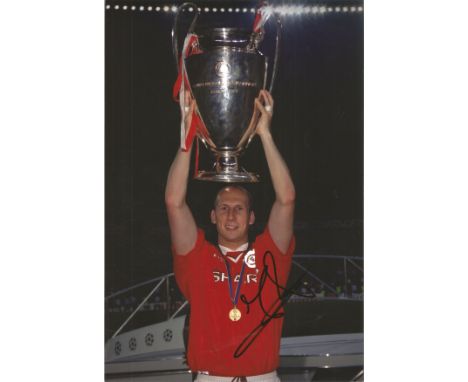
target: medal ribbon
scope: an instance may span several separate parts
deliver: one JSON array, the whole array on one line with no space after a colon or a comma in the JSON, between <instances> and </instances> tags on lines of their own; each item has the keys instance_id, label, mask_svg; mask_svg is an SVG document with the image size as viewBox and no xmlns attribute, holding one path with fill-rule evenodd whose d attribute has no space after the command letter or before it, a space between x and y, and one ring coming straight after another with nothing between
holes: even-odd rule
<instances>
[{"instance_id":1,"label":"medal ribbon","mask_svg":"<svg viewBox=\"0 0 468 382\"><path fill-rule=\"evenodd\" d=\"M228 282L229 288L230 298L235 308L236 306L237 308L237 304L239 297L240 291L242 284L243 280L243 276L245 268L245 262L243 258L242 262L242 266L239 281L239 283L236 290L234 298L233 297L233 287L232 285L233 281L231 276L230 267L229 263L226 258L223 257L228 275Z\"/></svg>"}]
</instances>

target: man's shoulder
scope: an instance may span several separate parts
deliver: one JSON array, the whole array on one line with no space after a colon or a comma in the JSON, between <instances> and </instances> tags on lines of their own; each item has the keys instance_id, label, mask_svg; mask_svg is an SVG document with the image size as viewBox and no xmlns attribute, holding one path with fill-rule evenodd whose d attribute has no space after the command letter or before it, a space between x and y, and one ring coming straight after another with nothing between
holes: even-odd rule
<instances>
[{"instance_id":1,"label":"man's shoulder","mask_svg":"<svg viewBox=\"0 0 468 382\"><path fill-rule=\"evenodd\" d=\"M253 242L253 245L256 246L263 245L267 245L272 242L272 238L267 226L265 229L258 234L255 238Z\"/></svg>"},{"instance_id":2,"label":"man's shoulder","mask_svg":"<svg viewBox=\"0 0 468 382\"><path fill-rule=\"evenodd\" d=\"M293 233L290 243L288 248L286 252L284 253L278 248L267 226L265 229L254 239L253 246L256 248L260 248L283 254L290 254L294 251L295 245L295 237Z\"/></svg>"},{"instance_id":3,"label":"man's shoulder","mask_svg":"<svg viewBox=\"0 0 468 382\"><path fill-rule=\"evenodd\" d=\"M214 246L211 242L207 240L205 233L205 232L202 228L198 227L197 228L197 237L195 242L193 246L187 253L181 254L177 253L174 248L173 246L172 248L173 254L176 255L176 258L187 258L191 257L192 254L209 250Z\"/></svg>"}]
</instances>

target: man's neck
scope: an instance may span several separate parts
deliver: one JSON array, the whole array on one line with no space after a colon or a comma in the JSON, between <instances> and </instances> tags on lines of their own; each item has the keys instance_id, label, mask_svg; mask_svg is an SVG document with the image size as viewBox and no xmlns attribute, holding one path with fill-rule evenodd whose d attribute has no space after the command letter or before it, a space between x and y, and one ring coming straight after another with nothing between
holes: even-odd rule
<instances>
[{"instance_id":1,"label":"man's neck","mask_svg":"<svg viewBox=\"0 0 468 382\"><path fill-rule=\"evenodd\" d=\"M235 247L227 247L221 244L219 244L219 247L224 255L228 252L234 252L243 251L247 250L248 246L248 242L245 242L245 243Z\"/></svg>"},{"instance_id":2,"label":"man's neck","mask_svg":"<svg viewBox=\"0 0 468 382\"><path fill-rule=\"evenodd\" d=\"M244 250L243 246L247 246L245 249L248 247L248 237L245 237L244 240L240 240L235 242L231 242L224 240L220 237L218 237L218 245L223 247L227 249L229 251L233 251Z\"/></svg>"}]
</instances>

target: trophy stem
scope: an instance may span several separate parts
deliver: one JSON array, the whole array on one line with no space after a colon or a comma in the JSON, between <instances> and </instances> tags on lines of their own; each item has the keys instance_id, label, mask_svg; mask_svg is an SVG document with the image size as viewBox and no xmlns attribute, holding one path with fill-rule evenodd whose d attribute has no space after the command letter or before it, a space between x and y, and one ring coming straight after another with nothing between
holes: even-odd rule
<instances>
[{"instance_id":1,"label":"trophy stem","mask_svg":"<svg viewBox=\"0 0 468 382\"><path fill-rule=\"evenodd\" d=\"M238 163L238 156L230 152L224 152L220 154L222 155L217 155L216 158L216 162L215 167L217 172L229 173L233 173L238 172L239 168Z\"/></svg>"},{"instance_id":2,"label":"trophy stem","mask_svg":"<svg viewBox=\"0 0 468 382\"><path fill-rule=\"evenodd\" d=\"M215 171L200 171L196 174L195 179L200 180L233 183L254 183L259 182L259 178L257 174L247 172L243 168L239 169L238 160L238 153L228 151L216 153L216 162L214 166Z\"/></svg>"}]
</instances>

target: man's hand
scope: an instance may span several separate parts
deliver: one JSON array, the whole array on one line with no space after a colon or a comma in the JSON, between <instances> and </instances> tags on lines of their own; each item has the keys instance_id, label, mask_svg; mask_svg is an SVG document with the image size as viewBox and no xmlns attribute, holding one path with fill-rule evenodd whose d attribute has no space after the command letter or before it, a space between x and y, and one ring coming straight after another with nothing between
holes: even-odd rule
<instances>
[{"instance_id":1,"label":"man's hand","mask_svg":"<svg viewBox=\"0 0 468 382\"><path fill-rule=\"evenodd\" d=\"M261 90L258 98L255 99L255 108L260 112L260 116L259 120L257 124L256 133L261 137L270 134L270 129L273 112L273 108L274 102L272 97L270 93L265 90Z\"/></svg>"},{"instance_id":2,"label":"man's hand","mask_svg":"<svg viewBox=\"0 0 468 382\"><path fill-rule=\"evenodd\" d=\"M179 102L181 114L181 118L184 122L185 130L187 132L190 127L193 113L195 110L196 105L196 101L192 98L190 91L186 90L188 91L183 92L185 93L184 102Z\"/></svg>"}]
</instances>

